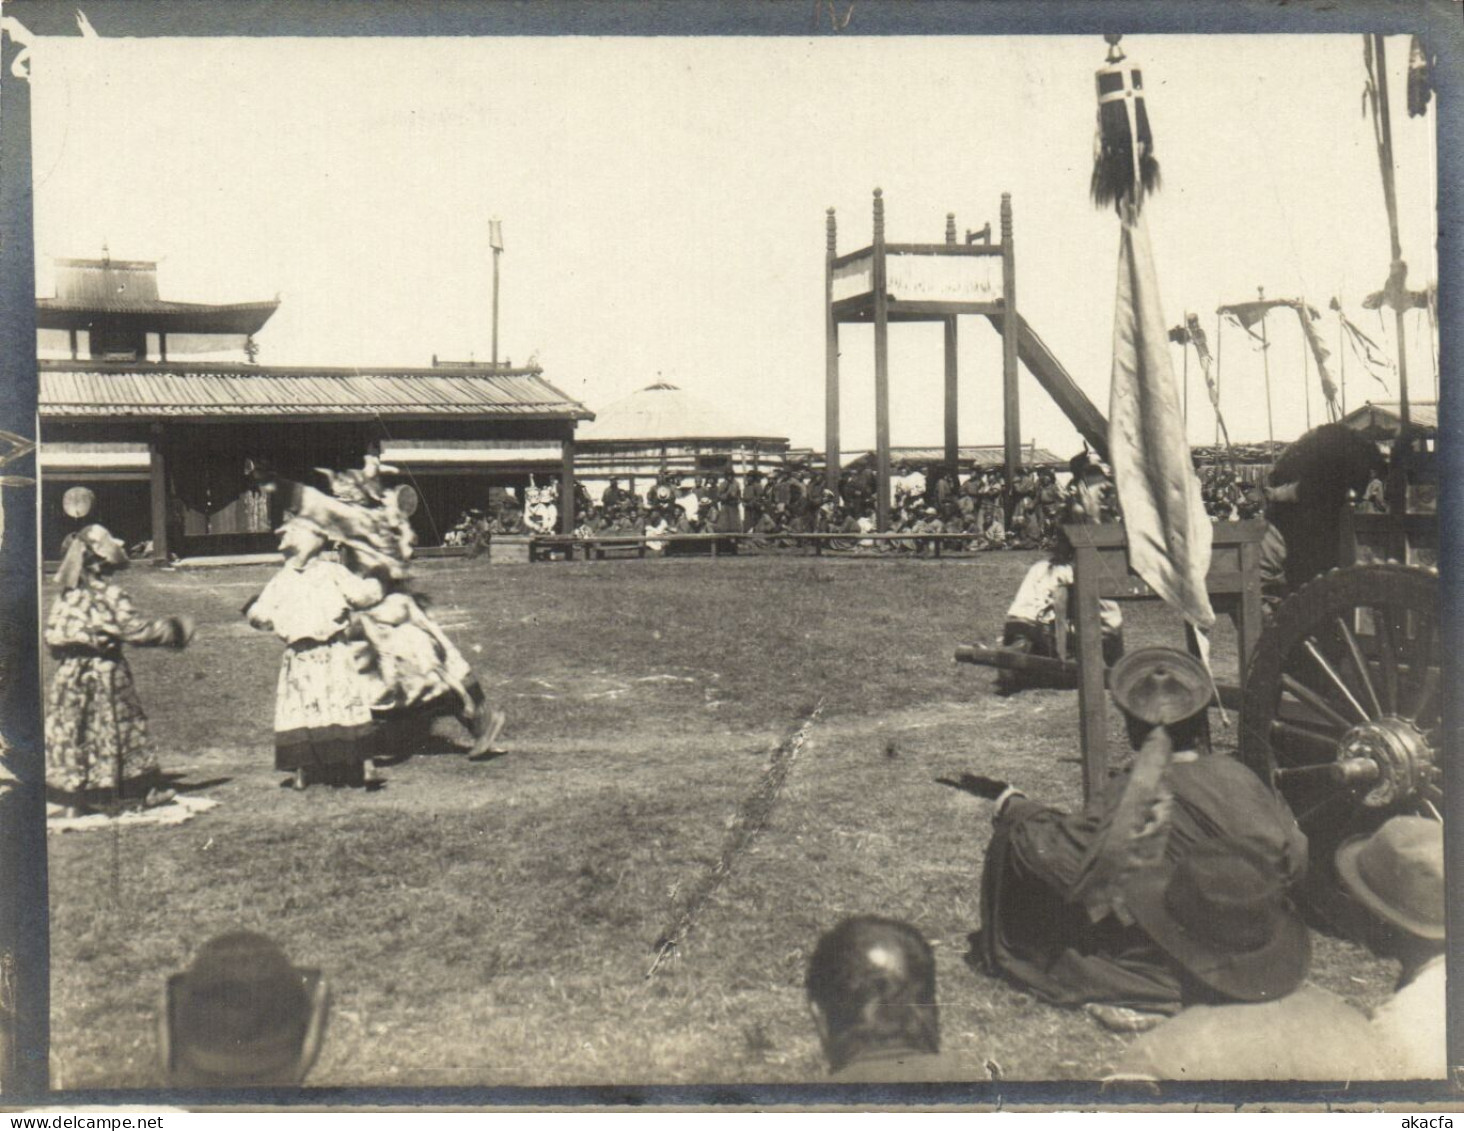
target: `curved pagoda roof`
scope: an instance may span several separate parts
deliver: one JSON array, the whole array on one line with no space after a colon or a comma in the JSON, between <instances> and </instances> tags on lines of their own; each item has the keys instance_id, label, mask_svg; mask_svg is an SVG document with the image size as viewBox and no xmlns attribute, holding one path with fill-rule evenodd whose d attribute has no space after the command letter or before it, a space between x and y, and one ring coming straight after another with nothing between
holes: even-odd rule
<instances>
[{"instance_id":1,"label":"curved pagoda roof","mask_svg":"<svg viewBox=\"0 0 1464 1131\"><path fill-rule=\"evenodd\" d=\"M739 440L758 440L786 444L787 438L755 423L715 407L666 381L659 381L607 406L598 413L595 420L579 429L577 435L579 442L712 443Z\"/></svg>"},{"instance_id":2,"label":"curved pagoda roof","mask_svg":"<svg viewBox=\"0 0 1464 1131\"><path fill-rule=\"evenodd\" d=\"M153 332L251 335L259 331L280 305L279 300L224 304L210 304L170 301L159 298L156 261L60 258L56 260L56 296L36 299L38 329L81 330L101 319Z\"/></svg>"}]
</instances>

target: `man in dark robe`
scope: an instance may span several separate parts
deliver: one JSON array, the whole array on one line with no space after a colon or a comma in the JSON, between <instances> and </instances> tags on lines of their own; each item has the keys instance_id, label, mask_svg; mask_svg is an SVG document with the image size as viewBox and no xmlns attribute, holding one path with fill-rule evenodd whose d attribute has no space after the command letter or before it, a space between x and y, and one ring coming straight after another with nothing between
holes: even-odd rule
<instances>
[{"instance_id":1,"label":"man in dark robe","mask_svg":"<svg viewBox=\"0 0 1464 1131\"><path fill-rule=\"evenodd\" d=\"M1383 471L1386 461L1373 443L1344 424L1330 423L1311 430L1287 447L1274 465L1266 493L1266 517L1270 527L1261 545L1261 568L1264 593L1271 604L1317 576L1341 564L1341 521L1351 493L1363 496L1373 475Z\"/></svg>"},{"instance_id":2,"label":"man in dark robe","mask_svg":"<svg viewBox=\"0 0 1464 1131\"><path fill-rule=\"evenodd\" d=\"M766 509L766 498L767 486L762 472L755 469L747 473L743 495L744 529L748 532L756 530Z\"/></svg>"},{"instance_id":3,"label":"man in dark robe","mask_svg":"<svg viewBox=\"0 0 1464 1131\"><path fill-rule=\"evenodd\" d=\"M982 869L981 929L968 959L987 972L1014 979L1054 1005L1107 1004L1171 1013L1185 1004L1208 1000L1256 1000L1288 994L1304 978L1307 954L1304 929L1286 904L1286 891L1306 873L1308 843L1283 799L1236 759L1206 752L1206 716L1212 691L1205 668L1184 653L1149 648L1130 655L1113 671L1113 696L1128 722L1132 742L1157 727L1165 727L1175 753L1162 778L1172 800L1162 865L1128 881L1129 915L1112 912L1095 919L1084 904L1080 887L1092 863L1090 850L1113 818L1130 780L1126 773L1115 777L1077 814L1035 802L1007 783L971 775L942 782L997 801L994 831ZM1241 924L1234 939L1221 936L1221 920L1192 915L1187 926L1202 955L1175 943L1165 925L1138 913L1153 904L1155 882L1219 876L1238 877L1239 889L1229 895L1233 907L1253 904L1256 922ZM1197 909L1218 890L1191 892L1188 905ZM1184 862L1197 851L1205 857L1191 869ZM1225 969L1215 977L1211 964Z\"/></svg>"}]
</instances>

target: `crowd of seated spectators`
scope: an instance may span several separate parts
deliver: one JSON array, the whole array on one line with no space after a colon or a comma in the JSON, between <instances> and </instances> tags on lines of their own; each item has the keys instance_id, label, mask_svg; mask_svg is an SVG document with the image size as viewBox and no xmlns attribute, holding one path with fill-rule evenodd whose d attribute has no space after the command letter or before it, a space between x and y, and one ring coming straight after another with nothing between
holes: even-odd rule
<instances>
[{"instance_id":1,"label":"crowd of seated spectators","mask_svg":"<svg viewBox=\"0 0 1464 1131\"><path fill-rule=\"evenodd\" d=\"M1248 483L1231 468L1221 465L1208 465L1195 468L1200 480L1202 497L1206 511L1213 521L1240 521L1263 516L1266 502L1261 482Z\"/></svg>"},{"instance_id":2,"label":"crowd of seated spectators","mask_svg":"<svg viewBox=\"0 0 1464 1131\"><path fill-rule=\"evenodd\" d=\"M1012 489L1008 492L1001 467L978 468L962 478L937 465L924 470L901 463L894 468L889 533L911 535L909 539L876 539L876 478L872 469L858 466L843 473L837 494L828 490L822 471L793 465L739 476L727 472L683 478L665 472L641 495L612 480L596 503L581 483L576 486L574 534L582 538L622 535L652 537L651 550L661 549L656 536L675 534L758 534L775 543L782 536L819 533L848 536L833 541L831 548L919 554L933 552L935 541L925 535L965 535L960 539L944 539L946 550L1047 549L1054 541L1069 489L1052 469L1019 467ZM523 499L508 493L493 511L469 510L444 538L444 544L475 547L497 534L551 534L560 532L558 487L527 487Z\"/></svg>"}]
</instances>

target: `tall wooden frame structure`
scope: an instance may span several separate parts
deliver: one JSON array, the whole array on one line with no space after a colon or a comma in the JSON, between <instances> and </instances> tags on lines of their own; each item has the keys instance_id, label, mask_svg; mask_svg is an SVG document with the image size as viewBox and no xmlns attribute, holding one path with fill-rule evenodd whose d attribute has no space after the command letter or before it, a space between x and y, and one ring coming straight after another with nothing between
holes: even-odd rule
<instances>
[{"instance_id":1,"label":"tall wooden frame structure","mask_svg":"<svg viewBox=\"0 0 1464 1131\"><path fill-rule=\"evenodd\" d=\"M968 233L966 244L957 243L954 213L948 213L944 243L913 244L885 242L883 190L873 192L873 244L839 256L835 210L827 212L826 301L826 472L829 489L837 491L841 464L839 429L839 325L846 323L872 323L874 327L876 409L877 525L882 532L890 527L890 463L888 329L890 322L939 322L944 324L944 439L946 464L954 469L959 457L957 319L962 314L986 315L999 324L1003 342L1003 402L1005 479L1009 486L1014 480L1021 450L1017 375L1019 319L1002 317L1015 307L1015 266L1010 193L1001 195L1001 242L991 243L989 223L982 233ZM981 260L1001 259L1001 294L995 294Z\"/></svg>"},{"instance_id":2,"label":"tall wooden frame structure","mask_svg":"<svg viewBox=\"0 0 1464 1131\"><path fill-rule=\"evenodd\" d=\"M959 456L957 318L964 314L984 315L1002 336L1003 441L1005 478L1009 494L1021 456L1020 413L1016 363L1020 360L1100 457L1107 458L1107 421L1017 310L1011 194L1000 197L1000 243L991 243L991 224L957 242L954 213L947 213L944 243L902 244L885 242L883 192L876 187L873 194L873 244L842 255L838 254L835 211L828 209L826 225L826 473L829 490L836 491L841 467L839 404L839 326L846 323L871 323L874 327L876 406L877 518L879 530L888 530L890 506L890 444L888 398L888 327L891 322L941 322L944 326L944 462L955 472ZM1000 288L990 279L990 259L1000 259Z\"/></svg>"}]
</instances>

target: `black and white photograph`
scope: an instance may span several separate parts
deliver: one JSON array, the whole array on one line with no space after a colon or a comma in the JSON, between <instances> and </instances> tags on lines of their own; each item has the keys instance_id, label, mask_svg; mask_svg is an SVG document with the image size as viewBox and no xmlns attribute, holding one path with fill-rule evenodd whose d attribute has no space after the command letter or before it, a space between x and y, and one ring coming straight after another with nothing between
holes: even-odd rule
<instances>
[{"instance_id":1,"label":"black and white photograph","mask_svg":"<svg viewBox=\"0 0 1464 1131\"><path fill-rule=\"evenodd\" d=\"M6 269L25 309L6 309L7 372L35 382L1 421L0 488L13 620L0 754L7 925L0 947L0 1093L211 1096L314 1090L764 1088L818 1084L830 1103L873 1087L970 1103L1036 1082L1155 1102L1218 1081L1305 1089L1306 1102L1447 1097L1445 780L1458 671L1440 597L1449 333L1440 334L1440 114L1459 77L1439 62L1447 2L1378 24L1207 31L1056 25L1042 34L973 33L982 5L929 5L935 34L901 33L921 5L834 0L681 8L662 31L647 7L397 7L387 34L323 20L306 34L258 4L195 26L184 6L16 0L3 13Z\"/></svg>"}]
</instances>

